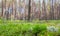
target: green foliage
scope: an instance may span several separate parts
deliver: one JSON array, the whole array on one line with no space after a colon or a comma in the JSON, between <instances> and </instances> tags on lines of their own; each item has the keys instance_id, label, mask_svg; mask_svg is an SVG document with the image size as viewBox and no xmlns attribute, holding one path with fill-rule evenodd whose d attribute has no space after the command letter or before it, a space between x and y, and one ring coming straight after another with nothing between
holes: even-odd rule
<instances>
[{"instance_id":1,"label":"green foliage","mask_svg":"<svg viewBox=\"0 0 60 36\"><path fill-rule=\"evenodd\" d=\"M42 24L44 25L40 24L39 26L39 24L35 24L33 27L33 31L32 29L33 33L39 33L45 31L46 31L46 25Z\"/></svg>"},{"instance_id":2,"label":"green foliage","mask_svg":"<svg viewBox=\"0 0 60 36\"><path fill-rule=\"evenodd\" d=\"M22 21L16 20L4 20L6 21L0 20L0 36L25 36L23 35L28 36L33 36L34 33L38 33L39 36L43 35L41 36L46 36L44 35L48 34L48 36L59 35L60 33L60 28L58 32L51 32L47 31L47 26L52 26L50 25L57 27L57 28L60 27L59 24L60 21L59 20L55 21L55 20L50 21L52 20L47 21L43 20L45 21L40 21L36 22L35 20L35 23L33 22L24 21L26 22ZM52 23L52 21L53 21L53 22ZM58 21L58 22L57 23L57 21ZM53 23L54 23L54 24L53 25ZM58 25L57 26L57 24L58 24ZM39 34L40 34L40 35L39 35Z\"/></svg>"}]
</instances>

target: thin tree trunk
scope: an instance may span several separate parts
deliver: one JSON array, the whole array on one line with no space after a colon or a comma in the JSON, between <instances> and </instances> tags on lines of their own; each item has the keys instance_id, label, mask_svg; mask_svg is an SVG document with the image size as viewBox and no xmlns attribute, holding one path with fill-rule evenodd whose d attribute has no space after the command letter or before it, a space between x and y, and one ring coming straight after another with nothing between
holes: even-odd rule
<instances>
[{"instance_id":1,"label":"thin tree trunk","mask_svg":"<svg viewBox=\"0 0 60 36\"><path fill-rule=\"evenodd\" d=\"M28 20L30 20L30 16L31 8L31 0L29 0L29 5L28 16Z\"/></svg>"},{"instance_id":2,"label":"thin tree trunk","mask_svg":"<svg viewBox=\"0 0 60 36\"><path fill-rule=\"evenodd\" d=\"M52 1L52 5L51 9L52 7L51 11L52 17L52 21L54 18L54 9L53 4L53 0Z\"/></svg>"},{"instance_id":3,"label":"thin tree trunk","mask_svg":"<svg viewBox=\"0 0 60 36\"><path fill-rule=\"evenodd\" d=\"M41 13L41 9L40 11L41 7L40 4L41 6L40 0L39 1L39 19L40 21Z\"/></svg>"},{"instance_id":4,"label":"thin tree trunk","mask_svg":"<svg viewBox=\"0 0 60 36\"><path fill-rule=\"evenodd\" d=\"M2 12L1 16L3 17L3 0L2 1Z\"/></svg>"}]
</instances>

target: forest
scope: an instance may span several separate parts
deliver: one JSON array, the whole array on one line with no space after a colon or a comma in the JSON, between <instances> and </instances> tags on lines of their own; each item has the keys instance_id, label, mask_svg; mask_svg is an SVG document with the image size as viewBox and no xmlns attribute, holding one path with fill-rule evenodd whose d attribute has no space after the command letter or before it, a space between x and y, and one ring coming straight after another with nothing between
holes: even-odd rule
<instances>
[{"instance_id":1,"label":"forest","mask_svg":"<svg viewBox=\"0 0 60 36\"><path fill-rule=\"evenodd\" d=\"M35 19L40 20L59 20L60 18L60 0L0 0L0 17L6 19L10 19L10 20L12 19L15 20L13 19L18 20L37 20Z\"/></svg>"},{"instance_id":2,"label":"forest","mask_svg":"<svg viewBox=\"0 0 60 36\"><path fill-rule=\"evenodd\" d=\"M0 36L60 36L60 0L0 0Z\"/></svg>"}]
</instances>

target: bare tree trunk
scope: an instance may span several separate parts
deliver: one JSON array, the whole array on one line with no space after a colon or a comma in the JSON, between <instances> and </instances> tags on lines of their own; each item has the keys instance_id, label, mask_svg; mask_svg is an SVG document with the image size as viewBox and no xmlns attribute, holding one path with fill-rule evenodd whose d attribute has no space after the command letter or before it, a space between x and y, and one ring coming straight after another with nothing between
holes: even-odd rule
<instances>
[{"instance_id":1,"label":"bare tree trunk","mask_svg":"<svg viewBox=\"0 0 60 36\"><path fill-rule=\"evenodd\" d=\"M46 0L43 0L42 7L42 19L45 20L46 20L46 15L47 17L46 12L45 1Z\"/></svg>"},{"instance_id":2,"label":"bare tree trunk","mask_svg":"<svg viewBox=\"0 0 60 36\"><path fill-rule=\"evenodd\" d=\"M54 11L53 0L52 1L51 12L52 21L54 18Z\"/></svg>"},{"instance_id":3,"label":"bare tree trunk","mask_svg":"<svg viewBox=\"0 0 60 36\"><path fill-rule=\"evenodd\" d=\"M58 14L57 9L57 5L56 0L55 0L54 7L54 20L55 20L59 19L57 17Z\"/></svg>"},{"instance_id":4,"label":"bare tree trunk","mask_svg":"<svg viewBox=\"0 0 60 36\"><path fill-rule=\"evenodd\" d=\"M14 1L15 11L14 9L15 12L14 17L16 21L16 0Z\"/></svg>"},{"instance_id":5,"label":"bare tree trunk","mask_svg":"<svg viewBox=\"0 0 60 36\"><path fill-rule=\"evenodd\" d=\"M50 19L53 20L54 18L54 11L53 4L53 0L52 0L52 4L50 6ZM50 2L51 4L51 1Z\"/></svg>"},{"instance_id":6,"label":"bare tree trunk","mask_svg":"<svg viewBox=\"0 0 60 36\"><path fill-rule=\"evenodd\" d=\"M39 21L41 17L41 9L40 11L41 7L41 3L40 0L39 1Z\"/></svg>"},{"instance_id":7,"label":"bare tree trunk","mask_svg":"<svg viewBox=\"0 0 60 36\"><path fill-rule=\"evenodd\" d=\"M8 21L9 17L9 1L5 0L6 9L5 7L6 11L5 12L6 14L6 18ZM6 1L7 1L7 2L6 3Z\"/></svg>"},{"instance_id":8,"label":"bare tree trunk","mask_svg":"<svg viewBox=\"0 0 60 36\"><path fill-rule=\"evenodd\" d=\"M2 12L1 16L3 17L3 0L2 1Z\"/></svg>"},{"instance_id":9,"label":"bare tree trunk","mask_svg":"<svg viewBox=\"0 0 60 36\"><path fill-rule=\"evenodd\" d=\"M15 3L14 2L15 0L12 1L13 9L13 17L12 17L14 21L15 17L14 19L15 15Z\"/></svg>"},{"instance_id":10,"label":"bare tree trunk","mask_svg":"<svg viewBox=\"0 0 60 36\"><path fill-rule=\"evenodd\" d=\"M28 20L30 20L30 16L31 8L31 0L29 0L29 5L28 16Z\"/></svg>"}]
</instances>

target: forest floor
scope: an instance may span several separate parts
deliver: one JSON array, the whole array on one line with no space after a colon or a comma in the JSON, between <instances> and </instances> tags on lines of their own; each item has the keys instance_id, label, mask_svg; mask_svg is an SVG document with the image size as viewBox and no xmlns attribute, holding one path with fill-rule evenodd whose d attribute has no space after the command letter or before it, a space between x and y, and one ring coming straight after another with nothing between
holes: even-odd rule
<instances>
[{"instance_id":1,"label":"forest floor","mask_svg":"<svg viewBox=\"0 0 60 36\"><path fill-rule=\"evenodd\" d=\"M23 20L0 20L0 36L31 36L35 35L36 36L37 33L37 36L59 36L60 34L60 20L40 20L42 21L36 20L30 21L30 22L26 20L27 21Z\"/></svg>"}]
</instances>

